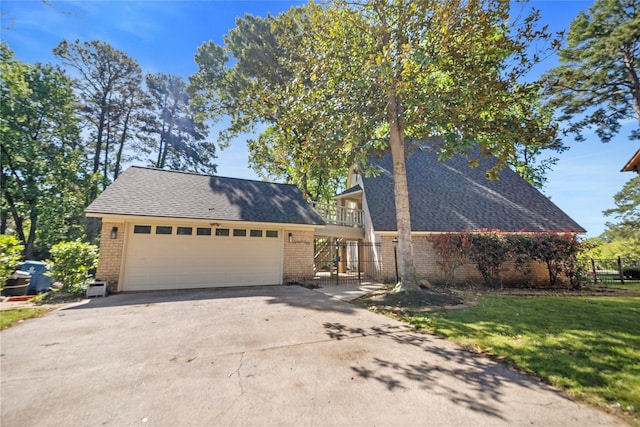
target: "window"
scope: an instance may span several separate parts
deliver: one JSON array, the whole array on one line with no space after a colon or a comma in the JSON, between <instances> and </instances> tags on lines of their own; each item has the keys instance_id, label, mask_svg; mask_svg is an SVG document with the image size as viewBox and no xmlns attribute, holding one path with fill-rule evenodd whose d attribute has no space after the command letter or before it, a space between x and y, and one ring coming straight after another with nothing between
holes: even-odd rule
<instances>
[{"instance_id":1,"label":"window","mask_svg":"<svg viewBox=\"0 0 640 427\"><path fill-rule=\"evenodd\" d=\"M266 233L266 237L269 238L277 238L278 236L278 231L274 230L267 230Z\"/></svg>"},{"instance_id":2,"label":"window","mask_svg":"<svg viewBox=\"0 0 640 427\"><path fill-rule=\"evenodd\" d=\"M177 227L177 235L192 235L192 227Z\"/></svg>"},{"instance_id":3,"label":"window","mask_svg":"<svg viewBox=\"0 0 640 427\"><path fill-rule=\"evenodd\" d=\"M156 234L168 235L172 234L172 227L170 226L157 226L156 229Z\"/></svg>"},{"instance_id":4,"label":"window","mask_svg":"<svg viewBox=\"0 0 640 427\"><path fill-rule=\"evenodd\" d=\"M233 232L233 236L236 237L246 237L247 234L246 229L234 229Z\"/></svg>"},{"instance_id":5,"label":"window","mask_svg":"<svg viewBox=\"0 0 640 427\"><path fill-rule=\"evenodd\" d=\"M200 236L211 236L211 228L203 228L199 227L197 228L197 232L196 234Z\"/></svg>"},{"instance_id":6,"label":"window","mask_svg":"<svg viewBox=\"0 0 640 427\"><path fill-rule=\"evenodd\" d=\"M217 236L229 236L229 229L225 228L217 228L215 234Z\"/></svg>"},{"instance_id":7,"label":"window","mask_svg":"<svg viewBox=\"0 0 640 427\"><path fill-rule=\"evenodd\" d=\"M150 234L151 232L151 226L147 225L135 225L134 227L134 231L132 231L136 234Z\"/></svg>"},{"instance_id":8,"label":"window","mask_svg":"<svg viewBox=\"0 0 640 427\"><path fill-rule=\"evenodd\" d=\"M250 237L262 237L263 235L263 234L262 230L250 230Z\"/></svg>"}]
</instances>

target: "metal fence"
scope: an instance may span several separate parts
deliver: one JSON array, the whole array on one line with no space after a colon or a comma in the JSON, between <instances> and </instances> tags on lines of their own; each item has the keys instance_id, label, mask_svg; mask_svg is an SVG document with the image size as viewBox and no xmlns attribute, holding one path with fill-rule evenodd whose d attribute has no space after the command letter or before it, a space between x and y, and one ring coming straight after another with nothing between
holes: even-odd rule
<instances>
[{"instance_id":1,"label":"metal fence","mask_svg":"<svg viewBox=\"0 0 640 427\"><path fill-rule=\"evenodd\" d=\"M380 244L376 243L353 241L333 241L325 239L318 239L314 241L315 251L314 265L316 280L322 283L343 284L358 284L376 279L381 269L381 263L378 257Z\"/></svg>"},{"instance_id":2,"label":"metal fence","mask_svg":"<svg viewBox=\"0 0 640 427\"><path fill-rule=\"evenodd\" d=\"M578 261L578 271L583 282L587 284L599 284L603 285L618 284L625 284L625 282L640 283L640 279L637 272L640 271L640 261L636 260L626 259L618 257L611 259L582 259Z\"/></svg>"}]
</instances>

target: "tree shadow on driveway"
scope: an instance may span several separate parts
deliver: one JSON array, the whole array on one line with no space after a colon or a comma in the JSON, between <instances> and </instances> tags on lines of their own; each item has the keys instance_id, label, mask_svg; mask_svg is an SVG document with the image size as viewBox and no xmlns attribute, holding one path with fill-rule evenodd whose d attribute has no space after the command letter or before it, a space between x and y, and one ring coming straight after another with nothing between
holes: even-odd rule
<instances>
[{"instance_id":1,"label":"tree shadow on driveway","mask_svg":"<svg viewBox=\"0 0 640 427\"><path fill-rule=\"evenodd\" d=\"M340 323L324 323L327 336L335 340L344 340L371 336L384 340L393 341L380 345L392 347L394 343L401 346L394 351L384 352L385 356L375 356L361 364L351 366L351 370L360 378L375 381L384 385L388 390L420 388L450 401L469 410L480 413L505 421L503 413L507 394L511 399L514 388L547 390L561 397L557 391L535 380L481 356L469 352L460 347L433 336L413 332L401 326L362 328L352 328Z\"/></svg>"}]
</instances>

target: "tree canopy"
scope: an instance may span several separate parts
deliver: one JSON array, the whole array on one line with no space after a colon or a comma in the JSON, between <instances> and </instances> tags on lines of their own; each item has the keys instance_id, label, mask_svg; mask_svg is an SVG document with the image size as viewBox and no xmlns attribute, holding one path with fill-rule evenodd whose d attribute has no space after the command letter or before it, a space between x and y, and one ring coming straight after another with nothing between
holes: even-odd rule
<instances>
[{"instance_id":1,"label":"tree canopy","mask_svg":"<svg viewBox=\"0 0 640 427\"><path fill-rule=\"evenodd\" d=\"M296 184L311 200L330 199L344 181L350 165L347 158L335 152L328 156L316 155L309 151L320 147L323 136L314 129L315 117L298 109L296 97L298 91L297 86L308 84L308 79L302 79L293 75L306 59L299 51L301 44L301 34L307 34L313 31L313 25L306 7L292 9L275 17L268 15L264 18L248 15L237 19L235 28L224 37L225 45L219 46L212 42L204 43L198 50L196 61L199 66L199 72L190 78L190 90L193 95L194 103L208 109L209 118L219 119L222 115L230 117L230 124L221 134L221 144L229 144L235 137L258 132L258 136L249 138L247 142L251 154L249 162L252 168L261 176ZM293 114L299 114L299 121L292 127L286 120ZM234 60L233 65L229 65L231 55Z\"/></svg>"},{"instance_id":2,"label":"tree canopy","mask_svg":"<svg viewBox=\"0 0 640 427\"><path fill-rule=\"evenodd\" d=\"M528 52L532 41L550 41L551 35L536 26L539 17L535 10L517 23L510 14L510 2L506 0L475 1L441 0L397 1L372 0L367 2L334 2L324 5L310 4L264 20L245 16L225 40L226 49L211 43L201 46L196 59L200 69L190 82L198 89L201 102L208 103L212 116L227 112L234 118L231 131L262 123L268 124L252 148L269 160L282 154L281 167L288 163L297 167L320 165L330 170L338 170L353 164L364 166L371 155L389 150L393 156L395 196L402 282L406 290L417 286L410 233L409 203L405 170L406 138L416 139L430 143L443 160L478 145L484 154L493 154L499 160L491 175L514 158L518 146L547 147L556 140L556 128L551 122L551 112L540 106L538 85L524 82L523 78L539 57ZM250 53L273 39L273 47L260 55ZM225 66L230 51L236 61L231 67ZM234 103L231 94L236 94L239 100Z\"/></svg>"},{"instance_id":3,"label":"tree canopy","mask_svg":"<svg viewBox=\"0 0 640 427\"><path fill-rule=\"evenodd\" d=\"M596 0L588 10L582 12L572 21L567 38L567 45L559 51L560 65L546 73L545 79L550 105L560 110L559 120L567 122L566 132L573 133L577 140L584 140L584 129L594 129L599 138L604 142L610 141L620 130L626 120L635 120L640 126L640 79L638 70L640 69L640 0ZM629 139L640 139L640 127L634 127L629 135Z\"/></svg>"},{"instance_id":4,"label":"tree canopy","mask_svg":"<svg viewBox=\"0 0 640 427\"><path fill-rule=\"evenodd\" d=\"M621 237L635 237L640 243L640 176L636 176L627 182L619 192L614 195L615 208L609 209L602 212L606 216L612 216L617 219L617 223L607 223L608 230L605 234L611 238L616 236Z\"/></svg>"},{"instance_id":5,"label":"tree canopy","mask_svg":"<svg viewBox=\"0 0 640 427\"><path fill-rule=\"evenodd\" d=\"M1 178L3 215L10 211L13 230L24 246L24 254L27 258L47 254L48 246L64 238L76 238L84 233L83 209L86 205L83 188L89 184L89 177L84 171L84 154L79 144L80 131L74 111L74 97L70 81L60 69L44 64L28 65L14 58L13 53L6 44L1 44L0 85L2 92L2 101L0 108L0 136L2 155L2 173ZM7 218L3 217L1 234L8 232Z\"/></svg>"},{"instance_id":6,"label":"tree canopy","mask_svg":"<svg viewBox=\"0 0 640 427\"><path fill-rule=\"evenodd\" d=\"M146 119L146 123L143 129L146 133L147 148L155 156L151 161L151 165L158 168L169 168L179 170L189 170L197 172L216 173L216 165L212 162L215 157L215 144L205 141L208 131L204 122L198 119L202 116L192 112L184 80L177 76L161 73L147 74L146 81L147 89L151 100L150 111Z\"/></svg>"},{"instance_id":7,"label":"tree canopy","mask_svg":"<svg viewBox=\"0 0 640 427\"><path fill-rule=\"evenodd\" d=\"M604 216L614 217L614 221L606 222L606 228L601 236L585 240L585 247L589 248L586 255L593 258L612 258L620 257L632 260L640 260L640 176L636 176L628 181L619 192L614 195L614 202L616 207L603 211Z\"/></svg>"},{"instance_id":8,"label":"tree canopy","mask_svg":"<svg viewBox=\"0 0 640 427\"><path fill-rule=\"evenodd\" d=\"M102 187L92 189L92 197L96 196L99 190L105 189L109 182L109 175L113 168L112 154L114 141L112 129L116 129L121 118L126 115L122 108L127 106L126 100L132 95L131 90L140 86L142 79L142 72L137 62L125 53L114 48L106 42L95 40L84 43L77 39L73 44L64 39L53 49L54 53L64 65L73 69L78 77L72 79L80 101L82 116L89 128L93 147L92 158L92 173L102 173ZM128 138L119 139L124 143Z\"/></svg>"},{"instance_id":9,"label":"tree canopy","mask_svg":"<svg viewBox=\"0 0 640 427\"><path fill-rule=\"evenodd\" d=\"M97 223L84 221L84 209L132 160L144 161L153 156L152 166L215 174L215 144L205 140L209 130L191 103L182 78L161 73L148 75L145 89L142 71L136 61L102 41L68 43L64 40L53 50L70 73L59 67L46 64L27 64L17 60L8 45L1 44L0 85L2 92L0 128L2 168L1 187L0 233L16 234L24 248L24 257L42 259L48 255L51 246L63 240L81 238L98 239Z\"/></svg>"}]
</instances>

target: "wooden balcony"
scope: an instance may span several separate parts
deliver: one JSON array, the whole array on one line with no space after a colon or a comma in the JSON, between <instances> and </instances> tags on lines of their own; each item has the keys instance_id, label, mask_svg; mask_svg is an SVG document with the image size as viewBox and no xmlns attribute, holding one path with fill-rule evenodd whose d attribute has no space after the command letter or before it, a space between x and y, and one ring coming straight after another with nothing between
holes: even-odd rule
<instances>
[{"instance_id":1,"label":"wooden balcony","mask_svg":"<svg viewBox=\"0 0 640 427\"><path fill-rule=\"evenodd\" d=\"M312 205L321 216L327 224L355 228L363 228L364 220L364 214L362 209L349 208L335 204L324 203L320 202L311 202Z\"/></svg>"}]
</instances>

